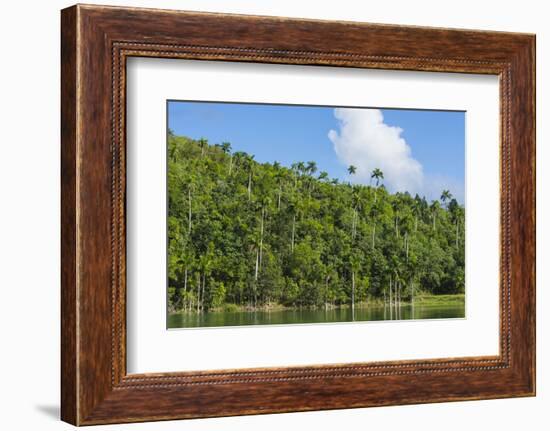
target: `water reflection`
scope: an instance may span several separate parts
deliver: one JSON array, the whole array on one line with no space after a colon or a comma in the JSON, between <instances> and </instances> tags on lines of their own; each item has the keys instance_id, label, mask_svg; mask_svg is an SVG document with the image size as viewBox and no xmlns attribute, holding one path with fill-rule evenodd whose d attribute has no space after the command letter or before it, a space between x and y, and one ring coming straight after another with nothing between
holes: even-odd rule
<instances>
[{"instance_id":1,"label":"water reflection","mask_svg":"<svg viewBox=\"0 0 550 431\"><path fill-rule=\"evenodd\" d=\"M209 312L201 314L191 313L180 313L170 314L168 318L168 328L222 327L227 326L259 325L278 324L331 323L342 322L424 319L437 319L460 318L466 317L464 304L454 304L442 306L403 305L399 308L378 306L368 307L356 307L353 314L351 308L321 309L302 309L243 312Z\"/></svg>"}]
</instances>

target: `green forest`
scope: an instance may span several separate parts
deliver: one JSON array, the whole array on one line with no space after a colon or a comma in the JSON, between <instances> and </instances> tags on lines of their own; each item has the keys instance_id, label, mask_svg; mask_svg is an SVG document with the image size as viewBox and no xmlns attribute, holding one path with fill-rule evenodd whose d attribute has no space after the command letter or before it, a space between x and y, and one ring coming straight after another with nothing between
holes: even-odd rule
<instances>
[{"instance_id":1,"label":"green forest","mask_svg":"<svg viewBox=\"0 0 550 431\"><path fill-rule=\"evenodd\" d=\"M217 311L260 310L283 308L319 308L356 307L367 304L413 303L427 297L455 295L463 299L465 281L464 210L449 190L442 190L440 199L429 202L423 197L402 193L389 193L384 186L384 172L375 168L369 185L354 184L355 166L348 166L350 182L339 181L320 171L314 161L299 161L286 168L277 162L263 163L254 160L254 155L232 150L229 142L212 145L205 139L195 140L168 132L168 308L170 313L200 313Z\"/></svg>"}]
</instances>

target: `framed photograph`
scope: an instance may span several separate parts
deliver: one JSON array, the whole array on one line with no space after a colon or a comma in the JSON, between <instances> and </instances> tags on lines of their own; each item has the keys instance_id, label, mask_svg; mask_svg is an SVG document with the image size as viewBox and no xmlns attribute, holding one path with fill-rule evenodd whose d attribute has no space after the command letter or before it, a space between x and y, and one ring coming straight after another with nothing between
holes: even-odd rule
<instances>
[{"instance_id":1,"label":"framed photograph","mask_svg":"<svg viewBox=\"0 0 550 431\"><path fill-rule=\"evenodd\" d=\"M82 425L528 396L535 395L535 39L534 35L81 5L62 10L62 420Z\"/></svg>"}]
</instances>

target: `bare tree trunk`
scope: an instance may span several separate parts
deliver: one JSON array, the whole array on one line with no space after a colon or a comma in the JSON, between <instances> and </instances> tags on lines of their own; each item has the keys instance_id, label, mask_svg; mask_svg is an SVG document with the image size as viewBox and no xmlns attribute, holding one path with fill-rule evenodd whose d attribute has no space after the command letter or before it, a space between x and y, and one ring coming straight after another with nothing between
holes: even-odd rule
<instances>
[{"instance_id":1,"label":"bare tree trunk","mask_svg":"<svg viewBox=\"0 0 550 431\"><path fill-rule=\"evenodd\" d=\"M375 245L375 236L376 226L374 223L372 230L372 248L374 251Z\"/></svg>"},{"instance_id":2,"label":"bare tree trunk","mask_svg":"<svg viewBox=\"0 0 550 431\"><path fill-rule=\"evenodd\" d=\"M232 171L233 161L233 156L234 155L230 154L230 158L229 167L228 175L231 175Z\"/></svg>"},{"instance_id":3,"label":"bare tree trunk","mask_svg":"<svg viewBox=\"0 0 550 431\"><path fill-rule=\"evenodd\" d=\"M418 226L418 216L415 216L415 233L417 232Z\"/></svg>"},{"instance_id":4,"label":"bare tree trunk","mask_svg":"<svg viewBox=\"0 0 550 431\"><path fill-rule=\"evenodd\" d=\"M250 201L251 197L251 191L252 177L252 173L250 170L249 174L248 185L247 190L248 194L248 198Z\"/></svg>"}]
</instances>

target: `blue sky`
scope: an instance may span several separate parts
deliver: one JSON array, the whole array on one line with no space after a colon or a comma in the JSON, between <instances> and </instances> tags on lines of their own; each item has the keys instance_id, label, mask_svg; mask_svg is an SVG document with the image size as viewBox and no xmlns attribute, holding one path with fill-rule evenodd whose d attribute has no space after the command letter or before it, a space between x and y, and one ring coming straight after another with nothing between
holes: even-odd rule
<instances>
[{"instance_id":1,"label":"blue sky","mask_svg":"<svg viewBox=\"0 0 550 431\"><path fill-rule=\"evenodd\" d=\"M438 198L444 188L449 189L460 202L464 202L465 150L465 113L458 111L444 111L321 107L309 106L168 101L168 126L178 135L184 135L196 139L204 137L212 144L227 141L231 143L233 151L244 151L255 155L256 160L262 162L278 161L287 167L298 161L316 161L319 171L327 171L332 178L359 183L369 183L372 169L379 166L384 172L384 183L390 191L407 191L424 195L429 199ZM346 169L351 163L357 167L357 174L351 178Z\"/></svg>"}]
</instances>

